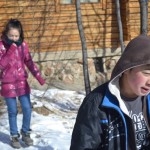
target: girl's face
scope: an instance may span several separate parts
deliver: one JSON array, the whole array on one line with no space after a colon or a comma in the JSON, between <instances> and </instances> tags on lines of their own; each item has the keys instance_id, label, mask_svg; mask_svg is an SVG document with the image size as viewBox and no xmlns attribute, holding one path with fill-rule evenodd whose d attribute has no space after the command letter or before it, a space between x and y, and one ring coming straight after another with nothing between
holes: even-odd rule
<instances>
[{"instance_id":1,"label":"girl's face","mask_svg":"<svg viewBox=\"0 0 150 150\"><path fill-rule=\"evenodd\" d=\"M121 90L123 95L130 98L134 98L138 96L142 96L147 95L150 91L150 65L145 65L138 67L125 71L123 77L124 78L123 81L121 85Z\"/></svg>"},{"instance_id":2,"label":"girl's face","mask_svg":"<svg viewBox=\"0 0 150 150\"><path fill-rule=\"evenodd\" d=\"M18 29L14 28L10 28L10 29L7 34L8 39L13 40L15 42L17 42L18 41L20 37L20 33Z\"/></svg>"}]
</instances>

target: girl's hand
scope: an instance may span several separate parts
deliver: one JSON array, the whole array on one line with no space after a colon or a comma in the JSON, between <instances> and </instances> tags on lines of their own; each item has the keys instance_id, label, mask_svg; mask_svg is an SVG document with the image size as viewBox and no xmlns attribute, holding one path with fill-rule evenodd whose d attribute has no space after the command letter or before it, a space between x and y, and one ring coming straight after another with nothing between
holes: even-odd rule
<instances>
[{"instance_id":1,"label":"girl's hand","mask_svg":"<svg viewBox=\"0 0 150 150\"><path fill-rule=\"evenodd\" d=\"M45 80L41 77L42 76L38 74L36 77L36 78L42 86L43 85L45 84Z\"/></svg>"},{"instance_id":2,"label":"girl's hand","mask_svg":"<svg viewBox=\"0 0 150 150\"><path fill-rule=\"evenodd\" d=\"M41 78L40 77L39 82L42 86L43 85L45 84L45 80Z\"/></svg>"},{"instance_id":3,"label":"girl's hand","mask_svg":"<svg viewBox=\"0 0 150 150\"><path fill-rule=\"evenodd\" d=\"M17 45L15 43L11 44L17 47Z\"/></svg>"}]
</instances>

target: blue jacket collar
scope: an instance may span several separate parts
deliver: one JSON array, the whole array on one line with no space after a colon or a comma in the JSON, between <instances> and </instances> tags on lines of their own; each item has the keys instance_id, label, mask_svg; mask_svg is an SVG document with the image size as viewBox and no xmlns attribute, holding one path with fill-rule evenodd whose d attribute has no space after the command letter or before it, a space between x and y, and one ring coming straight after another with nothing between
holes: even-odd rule
<instances>
[{"instance_id":1,"label":"blue jacket collar","mask_svg":"<svg viewBox=\"0 0 150 150\"><path fill-rule=\"evenodd\" d=\"M107 88L106 93L104 97L101 105L104 107L109 107L115 109L119 112L121 113L121 109L119 107L119 103L116 97L110 93L109 88L108 90ZM148 114L148 118L150 118L150 94L148 94L147 97L147 106Z\"/></svg>"}]
</instances>

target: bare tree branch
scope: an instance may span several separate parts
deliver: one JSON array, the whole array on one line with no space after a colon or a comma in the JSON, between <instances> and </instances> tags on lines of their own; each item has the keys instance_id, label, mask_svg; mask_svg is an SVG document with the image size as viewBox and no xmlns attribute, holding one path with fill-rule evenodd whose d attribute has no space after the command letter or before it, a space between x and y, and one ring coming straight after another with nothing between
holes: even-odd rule
<instances>
[{"instance_id":1,"label":"bare tree branch","mask_svg":"<svg viewBox=\"0 0 150 150\"><path fill-rule=\"evenodd\" d=\"M76 8L77 20L78 28L79 32L82 45L82 50L83 64L83 68L84 78L85 88L86 94L89 94L91 90L89 76L88 68L87 53L87 48L86 41L83 29L82 20L81 10L80 5L80 0L76 0Z\"/></svg>"},{"instance_id":2,"label":"bare tree branch","mask_svg":"<svg viewBox=\"0 0 150 150\"><path fill-rule=\"evenodd\" d=\"M125 47L123 40L123 33L122 24L120 12L120 1L119 0L115 0L116 8L117 19L119 31L119 37L121 48L122 53L123 52Z\"/></svg>"},{"instance_id":3,"label":"bare tree branch","mask_svg":"<svg viewBox=\"0 0 150 150\"><path fill-rule=\"evenodd\" d=\"M141 21L141 34L147 35L148 29L148 0L139 0L140 2L140 7Z\"/></svg>"}]
</instances>

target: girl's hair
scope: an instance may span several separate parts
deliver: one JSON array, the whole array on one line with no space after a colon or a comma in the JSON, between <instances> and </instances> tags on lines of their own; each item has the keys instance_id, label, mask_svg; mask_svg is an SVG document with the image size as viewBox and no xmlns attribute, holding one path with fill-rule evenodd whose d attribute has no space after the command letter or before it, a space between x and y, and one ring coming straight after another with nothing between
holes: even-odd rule
<instances>
[{"instance_id":1,"label":"girl's hair","mask_svg":"<svg viewBox=\"0 0 150 150\"><path fill-rule=\"evenodd\" d=\"M2 37L6 37L9 30L12 28L18 29L19 33L20 33L20 37L23 42L24 38L24 37L22 25L20 21L16 19L12 19L8 20L8 21L2 33Z\"/></svg>"}]
</instances>

